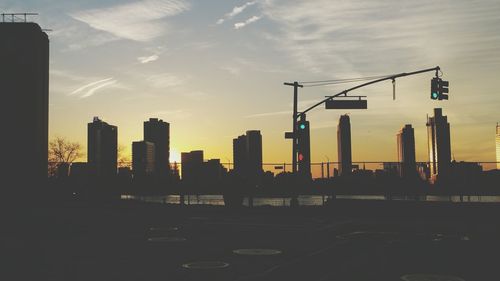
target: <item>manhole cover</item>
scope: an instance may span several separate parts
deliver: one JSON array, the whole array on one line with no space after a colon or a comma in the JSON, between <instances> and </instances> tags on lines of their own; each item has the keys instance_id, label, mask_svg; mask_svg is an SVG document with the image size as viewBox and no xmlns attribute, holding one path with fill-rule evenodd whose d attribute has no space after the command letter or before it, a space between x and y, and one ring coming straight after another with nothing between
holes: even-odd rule
<instances>
[{"instance_id":1,"label":"manhole cover","mask_svg":"<svg viewBox=\"0 0 500 281\"><path fill-rule=\"evenodd\" d=\"M236 249L238 250L233 250L233 253L241 255L250 255L261 256L274 255L278 255L282 253L280 250L270 249Z\"/></svg>"},{"instance_id":2,"label":"manhole cover","mask_svg":"<svg viewBox=\"0 0 500 281\"><path fill-rule=\"evenodd\" d=\"M406 281L466 281L463 279L458 277L445 275L424 274L408 274L410 275L405 275L401 277L401 280Z\"/></svg>"},{"instance_id":3,"label":"manhole cover","mask_svg":"<svg viewBox=\"0 0 500 281\"><path fill-rule=\"evenodd\" d=\"M149 240L147 241L152 242L182 242L186 241L186 239L182 237L152 237L147 239Z\"/></svg>"},{"instance_id":4,"label":"manhole cover","mask_svg":"<svg viewBox=\"0 0 500 281\"><path fill-rule=\"evenodd\" d=\"M195 262L183 264L182 267L189 269L219 269L228 267L229 265L228 263L219 261L204 261L200 262Z\"/></svg>"}]
</instances>

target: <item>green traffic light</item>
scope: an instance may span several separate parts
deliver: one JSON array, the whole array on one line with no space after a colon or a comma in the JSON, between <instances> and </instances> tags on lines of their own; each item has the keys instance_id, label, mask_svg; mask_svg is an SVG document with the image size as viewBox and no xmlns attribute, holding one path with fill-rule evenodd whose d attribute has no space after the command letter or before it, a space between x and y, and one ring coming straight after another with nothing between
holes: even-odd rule
<instances>
[{"instance_id":1,"label":"green traffic light","mask_svg":"<svg viewBox=\"0 0 500 281\"><path fill-rule=\"evenodd\" d=\"M438 93L434 92L432 94L432 98L435 99L439 98L438 97Z\"/></svg>"},{"instance_id":2,"label":"green traffic light","mask_svg":"<svg viewBox=\"0 0 500 281\"><path fill-rule=\"evenodd\" d=\"M305 127L305 124L300 124L299 127L301 129L305 129L306 125Z\"/></svg>"}]
</instances>

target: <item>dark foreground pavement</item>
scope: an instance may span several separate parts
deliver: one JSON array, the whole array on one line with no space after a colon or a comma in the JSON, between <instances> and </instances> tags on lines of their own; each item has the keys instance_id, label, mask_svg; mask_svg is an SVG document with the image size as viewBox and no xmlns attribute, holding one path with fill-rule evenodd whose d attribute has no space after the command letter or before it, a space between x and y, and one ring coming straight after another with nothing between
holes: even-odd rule
<instances>
[{"instance_id":1,"label":"dark foreground pavement","mask_svg":"<svg viewBox=\"0 0 500 281\"><path fill-rule=\"evenodd\" d=\"M406 280L464 280L468 281L499 280L498 273L500 265L500 207L496 205L459 207L452 204L427 204L351 202L339 204L333 208L300 208L296 210L281 208L265 208L230 210L218 207L190 207L147 205L131 203L93 207L78 205L39 208L24 214L25 222L22 215L6 214L10 219L0 231L0 280L190 280L301 280L316 281L339 280L402 280L401 276L419 274L454 276L462 279L413 279L407 276ZM238 249L272 249L280 251L272 255L242 255L232 252ZM205 262L202 266L219 268L188 268L188 263Z\"/></svg>"}]
</instances>

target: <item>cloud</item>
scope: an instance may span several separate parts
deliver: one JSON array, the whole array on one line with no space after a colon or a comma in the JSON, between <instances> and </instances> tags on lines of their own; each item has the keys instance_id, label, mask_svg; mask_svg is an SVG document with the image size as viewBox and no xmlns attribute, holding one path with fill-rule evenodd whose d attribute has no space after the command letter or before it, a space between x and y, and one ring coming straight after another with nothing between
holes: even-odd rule
<instances>
[{"instance_id":1,"label":"cloud","mask_svg":"<svg viewBox=\"0 0 500 281\"><path fill-rule=\"evenodd\" d=\"M216 24L218 24L218 25L223 23L227 20L231 19L237 15L241 13L248 7L255 4L256 2L257 1L253 1L251 2L247 2L241 6L235 6L232 11L224 15L224 17L217 20Z\"/></svg>"},{"instance_id":2,"label":"cloud","mask_svg":"<svg viewBox=\"0 0 500 281\"><path fill-rule=\"evenodd\" d=\"M146 56L138 57L137 59L139 62L143 64L151 62L158 60L159 56L160 55L155 54L150 56Z\"/></svg>"},{"instance_id":3,"label":"cloud","mask_svg":"<svg viewBox=\"0 0 500 281\"><path fill-rule=\"evenodd\" d=\"M238 22L234 24L234 29L239 29L245 27L247 25L257 21L262 18L258 16L253 16L249 18L246 21L242 22Z\"/></svg>"},{"instance_id":4,"label":"cloud","mask_svg":"<svg viewBox=\"0 0 500 281\"><path fill-rule=\"evenodd\" d=\"M159 20L179 14L190 9L190 4L182 0L147 0L118 5L106 8L85 10L70 14L71 17L87 24L92 28L110 33L119 38L137 41L149 41L165 33L167 28L166 24Z\"/></svg>"},{"instance_id":5,"label":"cloud","mask_svg":"<svg viewBox=\"0 0 500 281\"><path fill-rule=\"evenodd\" d=\"M103 79L86 84L80 87L68 94L69 95L73 95L80 94L79 98L85 98L89 97L93 95L99 90L103 88L108 87L117 83L117 80L116 80L111 77L112 78L109 78Z\"/></svg>"},{"instance_id":6,"label":"cloud","mask_svg":"<svg viewBox=\"0 0 500 281\"><path fill-rule=\"evenodd\" d=\"M69 94L69 95L73 95L81 92L86 89L99 84L112 80L114 78L110 77L112 78L108 78L92 82L82 86L78 88L70 93Z\"/></svg>"},{"instance_id":7,"label":"cloud","mask_svg":"<svg viewBox=\"0 0 500 281\"><path fill-rule=\"evenodd\" d=\"M277 48L286 52L297 67L309 72L321 74L326 73L335 73L341 77L359 76L359 71L377 73L390 69L401 70L401 64L411 68L424 65L433 65L449 61L454 64L477 64L484 68L486 64L500 64L495 52L500 44L500 37L493 26L498 26L500 21L497 15L500 8L498 1L485 0L479 5L472 1L441 1L437 3L427 0L410 2L404 1L373 1L357 0L336 2L333 6L330 0L293 1L289 0L268 0L259 2L263 16L277 24L277 30L273 31L271 40L276 43Z\"/></svg>"},{"instance_id":8,"label":"cloud","mask_svg":"<svg viewBox=\"0 0 500 281\"><path fill-rule=\"evenodd\" d=\"M80 98L86 98L91 96L95 94L96 92L97 91L103 88L108 87L118 82L116 80L112 80L107 82L106 82L93 87L88 90L85 94L80 96Z\"/></svg>"}]
</instances>

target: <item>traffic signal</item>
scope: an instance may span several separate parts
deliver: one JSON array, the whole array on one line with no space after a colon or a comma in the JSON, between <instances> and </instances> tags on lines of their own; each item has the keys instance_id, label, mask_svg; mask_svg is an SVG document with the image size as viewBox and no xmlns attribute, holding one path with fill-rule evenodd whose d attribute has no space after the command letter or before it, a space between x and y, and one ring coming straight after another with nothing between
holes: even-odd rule
<instances>
[{"instance_id":1,"label":"traffic signal","mask_svg":"<svg viewBox=\"0 0 500 281\"><path fill-rule=\"evenodd\" d=\"M449 92L448 85L449 87L449 83L448 81L444 81L440 79L439 84L439 100L444 100L442 99L448 100L448 96L447 93Z\"/></svg>"},{"instance_id":2,"label":"traffic signal","mask_svg":"<svg viewBox=\"0 0 500 281\"><path fill-rule=\"evenodd\" d=\"M309 121L305 121L305 117L302 117L300 121L298 121L297 128L297 145L298 173L310 179L311 177L311 170L310 147L310 134Z\"/></svg>"},{"instance_id":3,"label":"traffic signal","mask_svg":"<svg viewBox=\"0 0 500 281\"><path fill-rule=\"evenodd\" d=\"M436 100L439 98L439 78L436 77L431 80L431 99Z\"/></svg>"},{"instance_id":4,"label":"traffic signal","mask_svg":"<svg viewBox=\"0 0 500 281\"><path fill-rule=\"evenodd\" d=\"M437 77L436 77L431 80L431 99L436 100L448 100L448 96L447 93L449 92L448 85L449 87L449 83L448 81L444 81L441 79Z\"/></svg>"}]
</instances>

